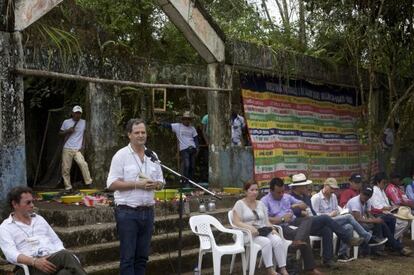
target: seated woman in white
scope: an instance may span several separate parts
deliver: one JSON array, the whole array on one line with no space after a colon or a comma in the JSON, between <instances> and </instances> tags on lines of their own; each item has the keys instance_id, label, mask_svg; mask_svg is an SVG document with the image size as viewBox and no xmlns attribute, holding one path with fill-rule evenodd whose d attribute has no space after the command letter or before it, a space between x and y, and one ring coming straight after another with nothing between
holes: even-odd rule
<instances>
[{"instance_id":1,"label":"seated woman in white","mask_svg":"<svg viewBox=\"0 0 414 275\"><path fill-rule=\"evenodd\" d=\"M262 255L263 261L269 275L273 275L277 274L273 267L273 254L279 267L281 274L288 275L286 268L287 251L288 247L274 229L266 236L259 236L259 232L258 229L264 227L272 227L272 225L268 219L267 207L260 201L256 199L258 195L258 186L256 182L252 181L245 182L244 189L246 193L245 198L237 201L233 208L233 223L238 227L250 230L253 237L253 241L262 247Z\"/></svg>"}]
</instances>

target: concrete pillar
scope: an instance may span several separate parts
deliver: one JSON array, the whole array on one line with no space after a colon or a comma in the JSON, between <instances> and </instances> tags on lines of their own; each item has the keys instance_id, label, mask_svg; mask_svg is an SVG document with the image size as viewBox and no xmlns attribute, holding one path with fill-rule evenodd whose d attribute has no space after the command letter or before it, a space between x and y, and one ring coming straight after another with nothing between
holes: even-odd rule
<instances>
[{"instance_id":1,"label":"concrete pillar","mask_svg":"<svg viewBox=\"0 0 414 275\"><path fill-rule=\"evenodd\" d=\"M4 203L7 194L10 189L19 185L26 185L26 167L24 116L23 98L24 96L23 77L13 74L13 69L17 66L22 66L23 62L23 51L20 33L0 32L0 204ZM0 205L0 211L3 215L4 208Z\"/></svg>"},{"instance_id":2,"label":"concrete pillar","mask_svg":"<svg viewBox=\"0 0 414 275\"><path fill-rule=\"evenodd\" d=\"M113 154L118 150L118 132L117 125L118 117L115 115L120 113L120 99L114 95L114 86L105 85L94 83L89 83L87 91L87 101L86 105L87 113L87 126L86 143L87 141L86 155L93 180L98 188L102 188L106 186L106 179Z\"/></svg>"},{"instance_id":3,"label":"concrete pillar","mask_svg":"<svg viewBox=\"0 0 414 275\"><path fill-rule=\"evenodd\" d=\"M223 92L211 91L208 96L209 132L210 137L209 152L209 186L218 188L224 186L222 174L227 172L221 169L220 161L220 153L230 147L230 138L231 132L229 123L231 108L231 94L228 92ZM231 88L232 84L232 72L230 66L217 63L208 64L208 83L210 87Z\"/></svg>"}]
</instances>

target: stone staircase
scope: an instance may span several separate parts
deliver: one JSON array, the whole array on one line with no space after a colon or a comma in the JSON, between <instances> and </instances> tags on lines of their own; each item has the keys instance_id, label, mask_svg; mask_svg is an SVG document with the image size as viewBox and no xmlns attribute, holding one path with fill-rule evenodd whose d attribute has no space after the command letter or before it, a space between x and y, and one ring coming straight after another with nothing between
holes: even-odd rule
<instances>
[{"instance_id":1,"label":"stone staircase","mask_svg":"<svg viewBox=\"0 0 414 275\"><path fill-rule=\"evenodd\" d=\"M116 225L114 221L113 211L112 207L105 207L87 208L83 206L69 205L64 205L54 202L37 202L38 211L52 226L63 242L66 248L74 252L81 262L88 274L119 274L119 243L116 232ZM177 274L178 242L179 223L177 211L174 207L164 207L160 204L156 208L156 214L153 237L151 243L151 251L146 274ZM198 203L194 199L190 203L191 214L183 216L182 249L182 273L191 272L197 264L199 243L198 238L191 231L188 224L190 215L198 215ZM217 210L207 213L213 215L225 225L228 225L227 212L234 204L238 198L234 196L227 196L222 200L216 202ZM231 240L231 236L227 234L217 234L216 239L220 244ZM211 256L205 256L203 260L203 269L211 267ZM223 258L223 265L229 264L230 258ZM2 269L0 265L0 275Z\"/></svg>"}]
</instances>

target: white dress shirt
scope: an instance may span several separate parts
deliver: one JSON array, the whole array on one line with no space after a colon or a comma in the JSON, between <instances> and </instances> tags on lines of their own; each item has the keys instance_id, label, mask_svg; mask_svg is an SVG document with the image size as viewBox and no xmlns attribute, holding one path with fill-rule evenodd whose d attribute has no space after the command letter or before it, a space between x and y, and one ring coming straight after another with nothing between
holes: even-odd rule
<instances>
[{"instance_id":1,"label":"white dress shirt","mask_svg":"<svg viewBox=\"0 0 414 275\"><path fill-rule=\"evenodd\" d=\"M86 124L85 120L81 119L80 119L76 125L74 132L70 134L64 145L64 148L68 149L79 150L82 148L83 142L84 132L86 128ZM67 130L75 125L76 121L71 118L67 119L63 122L60 130L64 131Z\"/></svg>"},{"instance_id":2,"label":"white dress shirt","mask_svg":"<svg viewBox=\"0 0 414 275\"><path fill-rule=\"evenodd\" d=\"M330 214L331 212L335 211L339 211L338 203L336 195L332 193L329 199L326 198L321 189L321 191L313 195L311 198L312 207L317 214L318 215Z\"/></svg>"},{"instance_id":3,"label":"white dress shirt","mask_svg":"<svg viewBox=\"0 0 414 275\"><path fill-rule=\"evenodd\" d=\"M373 189L373 194L371 198L370 197L371 206L376 209L381 209L385 207L389 207L391 206L389 202L388 198L385 193L383 189L382 191L378 186L374 186Z\"/></svg>"},{"instance_id":4,"label":"white dress shirt","mask_svg":"<svg viewBox=\"0 0 414 275\"><path fill-rule=\"evenodd\" d=\"M107 181L107 187L109 188L113 182L118 180L127 181L138 181L139 175L142 175L154 181L164 182L163 174L160 165L153 162L145 155L142 163L140 158L133 150L130 144L129 145L121 149L113 156ZM117 190L114 193L115 205L126 205L131 207L144 206L149 206L154 205L154 190L132 189L134 190L127 190L123 191Z\"/></svg>"},{"instance_id":5,"label":"white dress shirt","mask_svg":"<svg viewBox=\"0 0 414 275\"><path fill-rule=\"evenodd\" d=\"M16 264L18 256L21 254L33 257L50 255L64 249L63 243L62 242L57 235L43 217L39 215L35 215L32 217L30 225L14 220L12 213L0 226L0 247L6 258L11 263Z\"/></svg>"}]
</instances>

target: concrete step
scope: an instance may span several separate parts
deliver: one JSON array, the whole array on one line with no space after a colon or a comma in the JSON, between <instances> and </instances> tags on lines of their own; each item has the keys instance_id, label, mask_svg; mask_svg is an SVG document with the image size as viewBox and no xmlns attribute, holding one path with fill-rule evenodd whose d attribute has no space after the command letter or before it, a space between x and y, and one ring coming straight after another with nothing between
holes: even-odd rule
<instances>
[{"instance_id":1,"label":"concrete step","mask_svg":"<svg viewBox=\"0 0 414 275\"><path fill-rule=\"evenodd\" d=\"M63 227L67 227L89 225L94 225L98 223L106 223L115 222L114 217L114 211L112 207L107 206L87 207L80 205L66 205L53 201L49 202L39 201L35 203L38 213L44 217L52 226ZM157 203L155 209L155 216L157 217L177 215L178 211L178 202L173 203L169 202L170 203ZM226 196L221 200L217 200L216 205L217 209L223 208L227 209L231 208L239 197L237 196ZM198 198L190 198L189 202L191 213L197 213L199 204ZM210 197L205 196L204 199L208 199Z\"/></svg>"},{"instance_id":2,"label":"concrete step","mask_svg":"<svg viewBox=\"0 0 414 275\"><path fill-rule=\"evenodd\" d=\"M100 263L103 259L106 261L110 261L119 259L119 241L110 242L70 248L70 250L76 254L82 263L86 263L90 265ZM153 236L151 243L151 248L150 255L155 255L170 252L177 252L179 246L178 231L173 233L169 233ZM181 244L183 249L191 249L199 247L199 239L190 229L182 232ZM215 238L217 243L220 244L228 243L233 241L231 234L215 232Z\"/></svg>"},{"instance_id":3,"label":"concrete step","mask_svg":"<svg viewBox=\"0 0 414 275\"><path fill-rule=\"evenodd\" d=\"M91 225L87 225L66 227L55 227L53 228L58 235L61 239L65 247L69 249L73 247L112 242L117 240L116 225L113 221L112 223L104 223Z\"/></svg>"},{"instance_id":4,"label":"concrete step","mask_svg":"<svg viewBox=\"0 0 414 275\"><path fill-rule=\"evenodd\" d=\"M171 253L166 253L151 255L148 262L146 272L147 275L172 274L177 274L178 262L178 252ZM101 264L86 266L85 269L88 274L95 275L106 275L119 274L119 261L114 261ZM199 248L195 248L193 249L187 249L182 251L181 268L182 273L193 271L194 267L197 265ZM210 252L203 257L203 270L212 267L212 258ZM231 256L223 256L222 261L222 267L229 266L231 260ZM239 256L236 261L240 261L240 256Z\"/></svg>"},{"instance_id":5,"label":"concrete step","mask_svg":"<svg viewBox=\"0 0 414 275\"><path fill-rule=\"evenodd\" d=\"M86 225L66 227L54 227L55 231L61 239L67 248L110 242L117 240L116 225L114 221L109 223L100 223L92 225ZM154 236L170 233L177 233L179 230L179 222L178 215L166 215L162 216L156 217L154 223ZM227 209L218 209L207 214L214 216L224 224L228 224L227 217ZM191 215L196 215L201 213L192 213L189 215L185 215L182 222L183 230L189 230L189 219Z\"/></svg>"}]
</instances>

